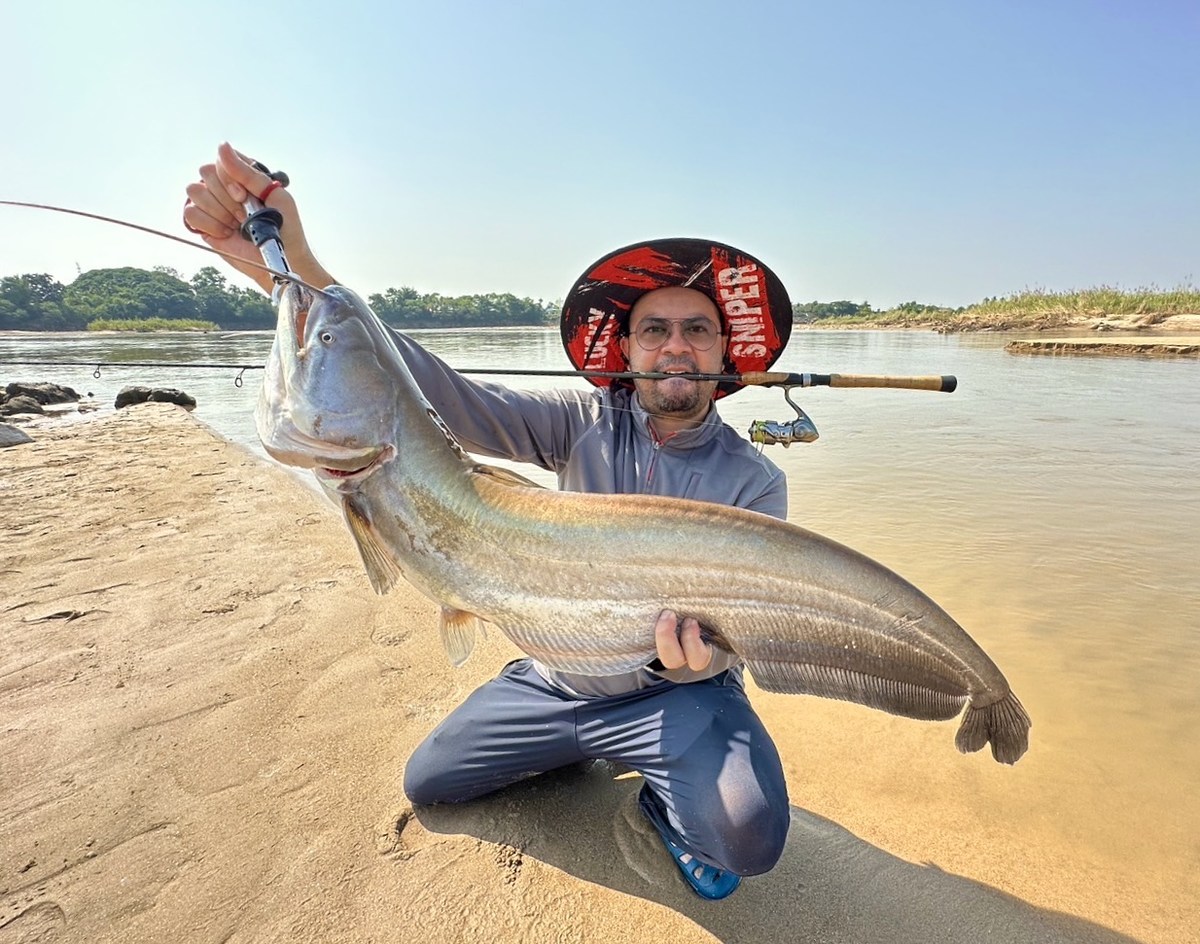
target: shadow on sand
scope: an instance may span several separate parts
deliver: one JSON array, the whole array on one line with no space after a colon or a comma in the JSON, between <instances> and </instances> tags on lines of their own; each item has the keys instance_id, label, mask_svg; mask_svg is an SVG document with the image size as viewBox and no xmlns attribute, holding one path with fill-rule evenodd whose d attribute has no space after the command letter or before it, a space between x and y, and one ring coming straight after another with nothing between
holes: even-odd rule
<instances>
[{"instance_id":1,"label":"shadow on sand","mask_svg":"<svg viewBox=\"0 0 1200 944\"><path fill-rule=\"evenodd\" d=\"M1040 908L977 881L900 859L862 840L835 823L793 806L790 832L782 859L769 874L748 879L730 899L716 903L704 902L687 889L656 835L635 808L640 779L617 779L612 767L599 762L542 775L470 804L418 807L415 818L433 834L466 834L492 843L505 844L577 878L664 905L686 916L724 942L852 944L975 944L984 940L992 944L1139 944L1137 940L1072 915Z\"/></svg>"}]
</instances>

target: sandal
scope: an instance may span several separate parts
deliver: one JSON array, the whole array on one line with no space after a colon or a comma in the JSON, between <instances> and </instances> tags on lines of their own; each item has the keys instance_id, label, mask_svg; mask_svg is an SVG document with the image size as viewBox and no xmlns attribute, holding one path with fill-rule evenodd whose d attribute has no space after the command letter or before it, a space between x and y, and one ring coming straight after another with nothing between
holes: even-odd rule
<instances>
[{"instance_id":1,"label":"sandal","mask_svg":"<svg viewBox=\"0 0 1200 944\"><path fill-rule=\"evenodd\" d=\"M653 824L684 878L696 894L708 900L721 900L732 894L740 886L741 876L735 873L719 869L701 861L680 844L673 829L668 823L664 814L648 787L643 786L639 799L639 806L646 817Z\"/></svg>"}]
</instances>

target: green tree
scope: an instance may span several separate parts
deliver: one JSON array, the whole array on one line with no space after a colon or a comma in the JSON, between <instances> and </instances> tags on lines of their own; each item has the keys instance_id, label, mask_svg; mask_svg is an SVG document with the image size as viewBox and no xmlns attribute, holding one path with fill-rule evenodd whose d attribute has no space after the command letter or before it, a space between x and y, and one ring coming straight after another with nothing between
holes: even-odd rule
<instances>
[{"instance_id":1,"label":"green tree","mask_svg":"<svg viewBox=\"0 0 1200 944\"><path fill-rule=\"evenodd\" d=\"M65 289L64 300L69 307L89 321L100 318L116 320L162 318L171 320L199 318L193 286L165 272L124 267L92 270L82 274Z\"/></svg>"},{"instance_id":2,"label":"green tree","mask_svg":"<svg viewBox=\"0 0 1200 944\"><path fill-rule=\"evenodd\" d=\"M218 322L222 327L240 330L262 330L275 328L277 321L276 312L269 298L257 290L235 288L230 291L233 301L235 314L233 323Z\"/></svg>"},{"instance_id":3,"label":"green tree","mask_svg":"<svg viewBox=\"0 0 1200 944\"><path fill-rule=\"evenodd\" d=\"M214 266L207 266L201 268L195 273L190 281L194 290L198 291L202 289L213 289L221 291L227 291L227 281L224 275Z\"/></svg>"},{"instance_id":4,"label":"green tree","mask_svg":"<svg viewBox=\"0 0 1200 944\"><path fill-rule=\"evenodd\" d=\"M63 302L64 286L47 274L28 274L0 279L0 330L69 330L83 328L87 322Z\"/></svg>"},{"instance_id":5,"label":"green tree","mask_svg":"<svg viewBox=\"0 0 1200 944\"><path fill-rule=\"evenodd\" d=\"M190 283L194 293L198 317L204 320L214 322L224 328L231 327L237 320L237 299L227 290L225 277L214 267L209 266L201 269L193 276Z\"/></svg>"},{"instance_id":6,"label":"green tree","mask_svg":"<svg viewBox=\"0 0 1200 944\"><path fill-rule=\"evenodd\" d=\"M793 315L797 320L808 321L826 318L846 317L866 314L870 314L872 310L870 304L865 301L860 304L845 300L830 302L822 302L816 301L793 305Z\"/></svg>"}]
</instances>

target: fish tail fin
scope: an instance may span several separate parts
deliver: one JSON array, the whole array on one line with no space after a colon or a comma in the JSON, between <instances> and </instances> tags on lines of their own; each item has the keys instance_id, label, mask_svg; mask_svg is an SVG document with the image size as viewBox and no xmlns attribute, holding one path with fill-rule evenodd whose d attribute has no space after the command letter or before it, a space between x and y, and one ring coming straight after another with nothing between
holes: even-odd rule
<instances>
[{"instance_id":1,"label":"fish tail fin","mask_svg":"<svg viewBox=\"0 0 1200 944\"><path fill-rule=\"evenodd\" d=\"M1028 732L1031 726L1031 720L1016 696L1010 691L1002 700L982 708L968 706L955 740L956 747L963 753L978 751L990 741L993 759L1006 764L1013 764L1026 752L1028 745Z\"/></svg>"}]
</instances>

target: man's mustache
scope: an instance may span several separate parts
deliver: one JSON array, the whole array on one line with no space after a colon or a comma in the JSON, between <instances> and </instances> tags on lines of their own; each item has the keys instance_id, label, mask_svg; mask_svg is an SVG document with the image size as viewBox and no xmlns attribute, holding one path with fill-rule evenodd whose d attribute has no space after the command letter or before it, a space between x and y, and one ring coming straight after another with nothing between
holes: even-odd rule
<instances>
[{"instance_id":1,"label":"man's mustache","mask_svg":"<svg viewBox=\"0 0 1200 944\"><path fill-rule=\"evenodd\" d=\"M669 358L656 362L652 370L655 372L663 372L673 369L681 369L690 373L701 373L698 365L694 360L685 357L683 358Z\"/></svg>"}]
</instances>

